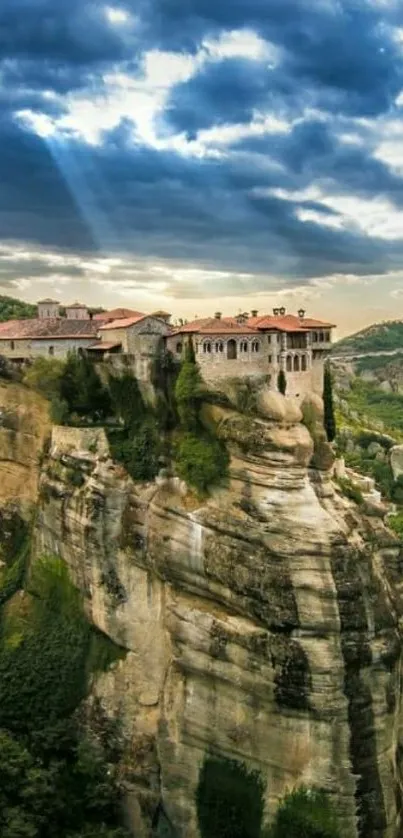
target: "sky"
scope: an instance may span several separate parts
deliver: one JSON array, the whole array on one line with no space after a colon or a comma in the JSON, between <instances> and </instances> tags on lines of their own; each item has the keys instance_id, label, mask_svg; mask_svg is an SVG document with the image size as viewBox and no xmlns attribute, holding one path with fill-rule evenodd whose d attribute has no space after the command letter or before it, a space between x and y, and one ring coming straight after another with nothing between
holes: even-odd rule
<instances>
[{"instance_id":1,"label":"sky","mask_svg":"<svg viewBox=\"0 0 403 838\"><path fill-rule=\"evenodd\" d=\"M256 308L263 315L279 304L336 322L340 336L376 321L403 318L403 5L401 0L168 0L56 0L0 0L0 292L32 301L48 295L67 303L78 299L89 304L149 311L162 308L182 317L207 316L219 310L228 315Z\"/></svg>"}]
</instances>

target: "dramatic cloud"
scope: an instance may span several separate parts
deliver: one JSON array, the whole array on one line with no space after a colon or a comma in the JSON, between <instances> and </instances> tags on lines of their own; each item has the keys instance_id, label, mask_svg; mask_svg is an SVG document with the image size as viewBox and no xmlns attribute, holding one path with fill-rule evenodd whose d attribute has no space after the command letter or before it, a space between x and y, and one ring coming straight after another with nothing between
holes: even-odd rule
<instances>
[{"instance_id":1,"label":"dramatic cloud","mask_svg":"<svg viewBox=\"0 0 403 838\"><path fill-rule=\"evenodd\" d=\"M0 9L0 287L26 291L31 298L58 283L61 295L108 299L139 294L147 302L197 300L226 297L232 300L259 295L275 298L276 293L332 295L340 287L353 289L371 276L385 277L391 300L396 299L394 283L403 265L403 13L397 3L371 0L270 0L193 0L192 4L173 0L130 0L102 4L87 0L3 0Z\"/></svg>"}]
</instances>

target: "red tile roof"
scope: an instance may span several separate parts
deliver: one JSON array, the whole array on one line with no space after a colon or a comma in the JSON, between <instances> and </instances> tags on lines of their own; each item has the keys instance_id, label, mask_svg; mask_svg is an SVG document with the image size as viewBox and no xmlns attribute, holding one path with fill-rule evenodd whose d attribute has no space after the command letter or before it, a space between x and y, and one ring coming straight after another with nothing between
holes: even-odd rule
<instances>
[{"instance_id":1,"label":"red tile roof","mask_svg":"<svg viewBox=\"0 0 403 838\"><path fill-rule=\"evenodd\" d=\"M290 315L268 315L252 318L248 318L247 323L255 328L262 330L265 329L270 329L288 332L304 332L312 328L335 328L334 324L308 318L301 318L297 316L289 314Z\"/></svg>"},{"instance_id":2,"label":"red tile roof","mask_svg":"<svg viewBox=\"0 0 403 838\"><path fill-rule=\"evenodd\" d=\"M99 327L100 331L103 330L112 330L129 327L142 320L149 316L142 314L137 314L137 315L121 319L117 319L110 322L106 323Z\"/></svg>"},{"instance_id":3,"label":"red tile roof","mask_svg":"<svg viewBox=\"0 0 403 838\"><path fill-rule=\"evenodd\" d=\"M92 345L87 348L91 350L106 351L113 348L120 347L122 343L116 342L103 342L103 341Z\"/></svg>"},{"instance_id":4,"label":"red tile roof","mask_svg":"<svg viewBox=\"0 0 403 838\"><path fill-rule=\"evenodd\" d=\"M99 330L99 324L89 320L75 320L64 318L34 318L36 319L14 320L8 321L0 324L0 340L6 339L10 340L14 339L59 339L95 337Z\"/></svg>"},{"instance_id":5,"label":"red tile roof","mask_svg":"<svg viewBox=\"0 0 403 838\"><path fill-rule=\"evenodd\" d=\"M174 330L172 334L213 334L246 334L258 334L257 329L245 323L240 323L234 318L200 318L183 325Z\"/></svg>"},{"instance_id":6,"label":"red tile roof","mask_svg":"<svg viewBox=\"0 0 403 838\"><path fill-rule=\"evenodd\" d=\"M100 321L110 321L127 318L135 316L144 316L144 314L134 310L123 308L116 308L116 309L104 312L99 313L93 316L93 320Z\"/></svg>"}]
</instances>

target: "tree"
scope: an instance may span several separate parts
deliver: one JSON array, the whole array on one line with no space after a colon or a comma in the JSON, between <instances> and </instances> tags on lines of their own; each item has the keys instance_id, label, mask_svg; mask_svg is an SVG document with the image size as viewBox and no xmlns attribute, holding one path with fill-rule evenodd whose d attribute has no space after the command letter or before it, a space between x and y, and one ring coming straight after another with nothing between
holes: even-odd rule
<instances>
[{"instance_id":1,"label":"tree","mask_svg":"<svg viewBox=\"0 0 403 838\"><path fill-rule=\"evenodd\" d=\"M329 363L326 363L324 370L324 384L323 391L324 413L324 425L328 441L332 443L335 438L336 434L336 425L333 402L333 388L331 371Z\"/></svg>"},{"instance_id":2,"label":"tree","mask_svg":"<svg viewBox=\"0 0 403 838\"><path fill-rule=\"evenodd\" d=\"M175 394L180 422L184 431L194 432L197 428L199 407L204 391L201 377L198 366L195 360L193 345L190 339L186 347L185 356L175 386Z\"/></svg>"},{"instance_id":3,"label":"tree","mask_svg":"<svg viewBox=\"0 0 403 838\"><path fill-rule=\"evenodd\" d=\"M308 789L301 787L288 794L281 803L277 811L274 822L266 835L270 838L306 838L341 838L337 823L336 817L326 796L322 791Z\"/></svg>"},{"instance_id":4,"label":"tree","mask_svg":"<svg viewBox=\"0 0 403 838\"><path fill-rule=\"evenodd\" d=\"M47 399L52 400L60 397L60 384L64 371L64 365L63 361L53 358L38 357L28 368L25 373L23 381L26 385L41 392Z\"/></svg>"},{"instance_id":5,"label":"tree","mask_svg":"<svg viewBox=\"0 0 403 838\"><path fill-rule=\"evenodd\" d=\"M264 785L258 771L249 771L243 762L232 760L207 757L202 767L197 792L197 811L199 828L202 838L260 838L263 812L263 795Z\"/></svg>"},{"instance_id":6,"label":"tree","mask_svg":"<svg viewBox=\"0 0 403 838\"><path fill-rule=\"evenodd\" d=\"M280 369L277 380L277 385L278 391L283 395L287 394L286 393L287 385L286 377L283 369Z\"/></svg>"},{"instance_id":7,"label":"tree","mask_svg":"<svg viewBox=\"0 0 403 838\"><path fill-rule=\"evenodd\" d=\"M212 436L202 435L200 429L198 434L186 433L182 436L177 447L176 456L176 469L179 476L187 483L197 489L200 493L205 493L209 487L220 482L227 473L229 459L228 454L224 446Z\"/></svg>"}]
</instances>

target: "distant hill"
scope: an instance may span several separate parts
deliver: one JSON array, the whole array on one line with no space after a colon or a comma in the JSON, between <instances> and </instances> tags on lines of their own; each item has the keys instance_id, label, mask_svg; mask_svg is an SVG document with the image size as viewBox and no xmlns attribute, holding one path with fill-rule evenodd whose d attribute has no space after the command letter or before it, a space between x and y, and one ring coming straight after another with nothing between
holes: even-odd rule
<instances>
[{"instance_id":1,"label":"distant hill","mask_svg":"<svg viewBox=\"0 0 403 838\"><path fill-rule=\"evenodd\" d=\"M12 297L0 295L0 322L2 322L13 319L27 319L35 317L37 310L36 306L17 299Z\"/></svg>"},{"instance_id":2,"label":"distant hill","mask_svg":"<svg viewBox=\"0 0 403 838\"><path fill-rule=\"evenodd\" d=\"M349 355L380 352L389 352L403 350L403 321L391 321L372 325L352 335L337 342L333 347L332 354L337 355Z\"/></svg>"}]
</instances>

